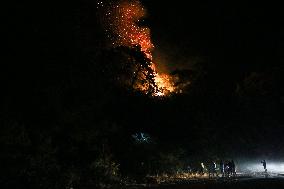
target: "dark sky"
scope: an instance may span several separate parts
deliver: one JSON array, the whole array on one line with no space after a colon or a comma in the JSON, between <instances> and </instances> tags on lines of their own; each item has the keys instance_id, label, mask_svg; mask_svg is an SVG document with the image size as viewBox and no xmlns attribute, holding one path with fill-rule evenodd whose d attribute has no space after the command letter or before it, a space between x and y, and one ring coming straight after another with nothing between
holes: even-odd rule
<instances>
[{"instance_id":1,"label":"dark sky","mask_svg":"<svg viewBox=\"0 0 284 189\"><path fill-rule=\"evenodd\" d=\"M144 3L148 10L149 16L149 25L152 30L152 34L157 51L161 51L161 54L168 54L169 64L174 68L176 64L181 65L185 64L190 61L190 57L208 57L216 63L226 67L233 67L237 69L251 70L252 69L265 69L279 63L283 58L283 16L282 5L275 3L249 3L247 2L225 3L217 1L206 2L186 1L159 1L143 0Z\"/></svg>"}]
</instances>

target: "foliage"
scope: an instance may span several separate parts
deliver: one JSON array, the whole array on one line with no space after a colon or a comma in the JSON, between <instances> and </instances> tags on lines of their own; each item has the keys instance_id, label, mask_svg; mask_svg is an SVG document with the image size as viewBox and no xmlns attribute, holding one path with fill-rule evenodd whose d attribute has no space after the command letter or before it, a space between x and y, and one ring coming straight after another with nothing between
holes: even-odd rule
<instances>
[{"instance_id":1,"label":"foliage","mask_svg":"<svg viewBox=\"0 0 284 189\"><path fill-rule=\"evenodd\" d=\"M141 91L145 92L150 95L156 92L157 87L154 81L154 72L151 66L151 62L141 50L141 47L135 46L131 48L122 46L117 47L105 51L102 54L100 65L96 69L101 70L104 75L110 80L110 83L114 83L123 88L127 90L131 89L134 90Z\"/></svg>"}]
</instances>

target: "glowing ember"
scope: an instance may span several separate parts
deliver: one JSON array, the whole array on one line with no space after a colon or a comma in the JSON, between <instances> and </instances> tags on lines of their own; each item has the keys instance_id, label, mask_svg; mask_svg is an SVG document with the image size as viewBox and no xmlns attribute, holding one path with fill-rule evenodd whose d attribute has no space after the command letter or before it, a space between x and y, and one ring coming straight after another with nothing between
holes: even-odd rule
<instances>
[{"instance_id":1,"label":"glowing ember","mask_svg":"<svg viewBox=\"0 0 284 189\"><path fill-rule=\"evenodd\" d=\"M175 90L174 83L173 84L172 79L169 75L165 74L159 74L157 73L154 79L155 79L155 82L158 87L158 92L155 94L158 96L162 96L167 95L171 93L175 92L176 88Z\"/></svg>"},{"instance_id":2,"label":"glowing ember","mask_svg":"<svg viewBox=\"0 0 284 189\"><path fill-rule=\"evenodd\" d=\"M126 46L130 47L135 46L140 46L142 51L151 62L151 68L154 74L154 80L157 90L154 94L154 96L163 96L168 95L176 90L173 83L170 75L164 74L160 74L157 72L155 64L153 62L152 49L153 51L154 46L151 41L150 33L150 29L146 27L142 27L138 25L142 18L145 16L146 12L144 8L138 0L121 0L119 3L109 2L107 6L102 2L98 2L98 8L102 8L106 10L103 17L104 17L103 24L105 25L106 31L109 35L109 37L112 41L112 47L122 46ZM147 89L144 85L135 86L141 91L146 91Z\"/></svg>"}]
</instances>

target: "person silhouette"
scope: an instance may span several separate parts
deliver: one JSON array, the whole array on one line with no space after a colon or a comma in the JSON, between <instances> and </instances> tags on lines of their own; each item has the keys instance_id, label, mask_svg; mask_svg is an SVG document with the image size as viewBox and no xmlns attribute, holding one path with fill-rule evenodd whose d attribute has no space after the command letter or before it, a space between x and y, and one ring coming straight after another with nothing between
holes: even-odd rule
<instances>
[{"instance_id":1,"label":"person silhouette","mask_svg":"<svg viewBox=\"0 0 284 189\"><path fill-rule=\"evenodd\" d=\"M231 172L232 176L236 176L236 166L234 160L231 160Z\"/></svg>"},{"instance_id":2,"label":"person silhouette","mask_svg":"<svg viewBox=\"0 0 284 189\"><path fill-rule=\"evenodd\" d=\"M221 159L220 163L219 167L220 165L220 172L223 178L225 176L224 173L224 163Z\"/></svg>"},{"instance_id":3,"label":"person silhouette","mask_svg":"<svg viewBox=\"0 0 284 189\"><path fill-rule=\"evenodd\" d=\"M266 160L262 160L261 162L263 166L265 172L267 172L267 165Z\"/></svg>"}]
</instances>

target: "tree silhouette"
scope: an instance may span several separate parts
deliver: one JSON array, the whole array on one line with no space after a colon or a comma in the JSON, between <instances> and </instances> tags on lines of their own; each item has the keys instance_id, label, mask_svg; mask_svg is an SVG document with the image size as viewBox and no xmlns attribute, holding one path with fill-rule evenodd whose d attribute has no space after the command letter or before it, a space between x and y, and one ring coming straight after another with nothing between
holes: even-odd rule
<instances>
[{"instance_id":1,"label":"tree silhouette","mask_svg":"<svg viewBox=\"0 0 284 189\"><path fill-rule=\"evenodd\" d=\"M100 68L99 68L104 77L108 77L106 79L112 83L114 83L119 86L128 89L132 89L136 91L141 91L149 95L151 95L157 91L157 87L154 80L155 75L154 71L151 67L151 60L147 58L145 54L141 50L141 46L134 46L130 48L123 46L118 46L120 47L113 48L104 52L101 58L100 57L101 62L99 63Z\"/></svg>"}]
</instances>

